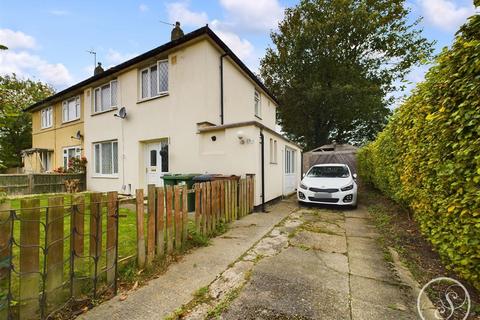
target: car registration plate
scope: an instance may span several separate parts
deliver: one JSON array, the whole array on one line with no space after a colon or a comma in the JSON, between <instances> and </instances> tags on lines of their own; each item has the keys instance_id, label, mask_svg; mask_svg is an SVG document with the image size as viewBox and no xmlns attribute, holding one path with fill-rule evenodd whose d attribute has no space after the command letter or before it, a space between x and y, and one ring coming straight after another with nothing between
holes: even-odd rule
<instances>
[{"instance_id":1,"label":"car registration plate","mask_svg":"<svg viewBox=\"0 0 480 320\"><path fill-rule=\"evenodd\" d=\"M315 198L331 198L332 196L332 194L330 193L322 192L319 192L315 193Z\"/></svg>"}]
</instances>

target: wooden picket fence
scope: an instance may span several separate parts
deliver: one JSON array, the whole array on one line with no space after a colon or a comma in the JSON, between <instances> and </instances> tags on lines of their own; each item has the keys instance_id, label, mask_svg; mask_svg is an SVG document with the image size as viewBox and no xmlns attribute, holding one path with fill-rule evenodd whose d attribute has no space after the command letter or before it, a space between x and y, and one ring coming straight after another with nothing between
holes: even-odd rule
<instances>
[{"instance_id":1,"label":"wooden picket fence","mask_svg":"<svg viewBox=\"0 0 480 320\"><path fill-rule=\"evenodd\" d=\"M220 180L195 184L193 190L188 190L186 185L178 186L155 187L149 184L146 195L143 189L136 189L137 237L137 264L141 268L150 266L155 258L163 258L174 253L181 252L186 246L186 242L189 236L189 229L188 194L195 192L195 212L194 216L195 232L208 237L214 235L216 229L222 224L228 223L241 218L252 212L254 208L254 176L249 174L246 178L237 180Z\"/></svg>"},{"instance_id":2,"label":"wooden picket fence","mask_svg":"<svg viewBox=\"0 0 480 320\"><path fill-rule=\"evenodd\" d=\"M253 211L254 201L254 176L236 180L224 180L198 183L189 191L186 186L162 187L149 186L145 194L144 189L137 189L135 199L120 199L116 192L66 195L55 195L47 199L31 198L22 199L17 208L8 201L0 204L0 319L45 319L68 302L116 294L119 265L136 258L138 268L150 267L156 259L162 259L181 252L187 247L187 243L194 233L211 238L220 226L245 216ZM188 210L188 194L194 195L195 209L191 216ZM119 238L123 242L119 248ZM135 213L129 208L136 209Z\"/></svg>"}]
</instances>

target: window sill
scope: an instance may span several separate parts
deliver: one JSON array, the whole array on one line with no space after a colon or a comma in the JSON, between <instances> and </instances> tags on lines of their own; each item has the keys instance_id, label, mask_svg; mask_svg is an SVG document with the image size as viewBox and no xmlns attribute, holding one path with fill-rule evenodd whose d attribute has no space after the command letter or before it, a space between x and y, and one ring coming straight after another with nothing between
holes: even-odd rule
<instances>
[{"instance_id":1,"label":"window sill","mask_svg":"<svg viewBox=\"0 0 480 320\"><path fill-rule=\"evenodd\" d=\"M138 104L149 101L164 97L169 96L169 94L167 91L166 93L162 93L159 95L154 97L146 98L142 99L137 101L137 105Z\"/></svg>"},{"instance_id":2,"label":"window sill","mask_svg":"<svg viewBox=\"0 0 480 320\"><path fill-rule=\"evenodd\" d=\"M255 116L256 118L260 120L262 120L262 118L260 116L256 115Z\"/></svg>"},{"instance_id":3,"label":"window sill","mask_svg":"<svg viewBox=\"0 0 480 320\"><path fill-rule=\"evenodd\" d=\"M91 177L91 178L98 179L117 179L120 177L117 175L94 175L92 176Z\"/></svg>"},{"instance_id":4,"label":"window sill","mask_svg":"<svg viewBox=\"0 0 480 320\"><path fill-rule=\"evenodd\" d=\"M66 121L62 121L62 125L65 124L66 124L80 120L80 117L78 118Z\"/></svg>"},{"instance_id":5,"label":"window sill","mask_svg":"<svg viewBox=\"0 0 480 320\"><path fill-rule=\"evenodd\" d=\"M40 130L42 131L46 131L53 128L53 126L48 126L50 127L41 127Z\"/></svg>"},{"instance_id":6,"label":"window sill","mask_svg":"<svg viewBox=\"0 0 480 320\"><path fill-rule=\"evenodd\" d=\"M94 116L110 112L114 111L118 109L117 107L114 107L110 108L110 109L97 112L92 112L91 116Z\"/></svg>"}]
</instances>

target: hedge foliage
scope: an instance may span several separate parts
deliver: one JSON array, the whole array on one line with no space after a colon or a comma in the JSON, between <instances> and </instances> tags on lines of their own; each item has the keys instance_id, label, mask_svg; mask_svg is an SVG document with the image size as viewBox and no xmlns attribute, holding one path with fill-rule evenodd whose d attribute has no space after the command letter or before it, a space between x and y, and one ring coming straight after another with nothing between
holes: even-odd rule
<instances>
[{"instance_id":1,"label":"hedge foliage","mask_svg":"<svg viewBox=\"0 0 480 320\"><path fill-rule=\"evenodd\" d=\"M377 139L360 150L358 156L359 173L363 180L369 182L396 201L412 210L423 234L429 239L441 256L448 268L480 289L480 15L474 15L458 32L453 46L440 54L435 64L426 75L425 81L417 85L411 96L397 109L384 130L378 135Z\"/></svg>"}]
</instances>

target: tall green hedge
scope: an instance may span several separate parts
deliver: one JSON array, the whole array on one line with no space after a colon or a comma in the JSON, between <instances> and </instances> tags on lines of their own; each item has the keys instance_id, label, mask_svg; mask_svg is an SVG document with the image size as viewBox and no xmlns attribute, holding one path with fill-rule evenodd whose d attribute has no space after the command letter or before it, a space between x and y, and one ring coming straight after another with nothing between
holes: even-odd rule
<instances>
[{"instance_id":1,"label":"tall green hedge","mask_svg":"<svg viewBox=\"0 0 480 320\"><path fill-rule=\"evenodd\" d=\"M358 156L359 175L366 181L371 183L387 195L399 203L410 208L419 224L422 232L432 243L448 267L480 289L480 15L474 15L459 31L452 47L443 51L437 59L435 66L428 71L425 81L419 84L408 99L398 108L384 131L379 134L376 140L360 150Z\"/></svg>"}]
</instances>

